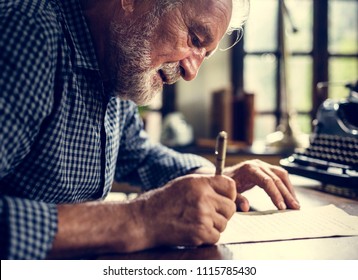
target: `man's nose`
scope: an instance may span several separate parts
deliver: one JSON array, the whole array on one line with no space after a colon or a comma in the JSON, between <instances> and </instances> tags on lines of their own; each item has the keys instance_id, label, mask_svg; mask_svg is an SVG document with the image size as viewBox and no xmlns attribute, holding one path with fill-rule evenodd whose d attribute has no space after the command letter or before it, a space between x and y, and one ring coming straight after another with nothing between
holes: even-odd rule
<instances>
[{"instance_id":1,"label":"man's nose","mask_svg":"<svg viewBox=\"0 0 358 280\"><path fill-rule=\"evenodd\" d=\"M193 49L191 53L186 57L180 61L180 66L182 71L181 74L184 80L189 81L193 80L195 78L204 59L206 54L206 50L205 48L202 48L198 49Z\"/></svg>"}]
</instances>

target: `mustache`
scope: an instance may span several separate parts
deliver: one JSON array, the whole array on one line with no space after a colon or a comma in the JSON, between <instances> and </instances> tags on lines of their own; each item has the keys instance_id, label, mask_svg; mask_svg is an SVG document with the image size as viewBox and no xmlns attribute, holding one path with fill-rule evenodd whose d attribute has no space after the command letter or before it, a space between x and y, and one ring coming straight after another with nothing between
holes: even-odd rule
<instances>
[{"instance_id":1,"label":"mustache","mask_svg":"<svg viewBox=\"0 0 358 280\"><path fill-rule=\"evenodd\" d=\"M171 63L165 63L158 71L160 74L165 84L173 84L178 81L181 77L182 73L181 66L180 68L179 62L175 62Z\"/></svg>"}]
</instances>

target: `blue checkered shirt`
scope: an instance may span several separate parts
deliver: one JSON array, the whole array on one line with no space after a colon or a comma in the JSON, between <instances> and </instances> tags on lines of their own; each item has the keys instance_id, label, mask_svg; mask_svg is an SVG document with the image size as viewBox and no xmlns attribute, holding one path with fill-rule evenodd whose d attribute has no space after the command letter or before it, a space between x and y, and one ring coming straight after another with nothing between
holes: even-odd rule
<instances>
[{"instance_id":1,"label":"blue checkered shirt","mask_svg":"<svg viewBox=\"0 0 358 280\"><path fill-rule=\"evenodd\" d=\"M141 186L145 189L155 188L197 167L211 165L211 163L197 156L186 154L179 154L159 144L150 143L144 130L135 104L110 96L104 91L91 38L77 0L0 0L0 205L0 253L2 259L44 259L50 249L57 230L57 211L56 204L81 202L102 199L110 192L113 180L129 182Z\"/></svg>"}]
</instances>

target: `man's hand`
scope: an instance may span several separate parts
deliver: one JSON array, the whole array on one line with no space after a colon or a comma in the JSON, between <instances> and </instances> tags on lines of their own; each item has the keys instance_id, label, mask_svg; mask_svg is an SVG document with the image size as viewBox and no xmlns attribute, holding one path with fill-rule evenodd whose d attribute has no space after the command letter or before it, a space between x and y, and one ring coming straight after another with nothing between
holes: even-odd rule
<instances>
[{"instance_id":1,"label":"man's hand","mask_svg":"<svg viewBox=\"0 0 358 280\"><path fill-rule=\"evenodd\" d=\"M204 244L213 244L217 242L228 221L237 209L237 205L244 211L249 211L249 204L247 200L241 193L257 185L263 188L278 208L283 210L287 207L294 209L300 209L293 188L290 182L286 171L278 166L274 166L258 160L251 160L224 169L224 175L207 175L209 171L213 174L214 170L197 169L195 173L180 177L168 183L164 187L150 191L129 202L122 203L114 202L90 202L75 204L58 205L58 229L49 258L59 258L89 254L116 252L132 252L163 245L168 246L198 246Z\"/></svg>"},{"instance_id":2,"label":"man's hand","mask_svg":"<svg viewBox=\"0 0 358 280\"><path fill-rule=\"evenodd\" d=\"M219 240L220 234L225 228L228 221L236 210L235 200L238 196L234 179L224 176L190 174L176 179L168 183L164 187L150 191L129 202L102 202L104 201L58 205L58 230L52 248L47 258L65 258L93 254L132 252L160 246L196 246L204 244L214 244Z\"/></svg>"},{"instance_id":3,"label":"man's hand","mask_svg":"<svg viewBox=\"0 0 358 280\"><path fill-rule=\"evenodd\" d=\"M162 188L148 192L138 198L137 202L142 204L141 210L138 214L138 219L143 223L149 243L147 247L152 247L164 245L174 245L197 246L204 244L214 244L219 240L220 234L225 228L229 220L236 210L235 200L237 197L236 188L234 180L225 176L205 175L195 175L193 174L180 177L170 182Z\"/></svg>"},{"instance_id":4,"label":"man's hand","mask_svg":"<svg viewBox=\"0 0 358 280\"><path fill-rule=\"evenodd\" d=\"M272 201L278 209L283 210L287 208L295 209L299 209L300 206L295 194L294 189L289 179L287 171L279 166L271 165L265 162L258 160L249 160L230 167L225 168L224 174L234 179L235 180L238 194L250 189L256 185L264 189L265 191L270 197ZM242 211L249 211L249 206L248 201L241 196L239 196L236 201Z\"/></svg>"}]
</instances>

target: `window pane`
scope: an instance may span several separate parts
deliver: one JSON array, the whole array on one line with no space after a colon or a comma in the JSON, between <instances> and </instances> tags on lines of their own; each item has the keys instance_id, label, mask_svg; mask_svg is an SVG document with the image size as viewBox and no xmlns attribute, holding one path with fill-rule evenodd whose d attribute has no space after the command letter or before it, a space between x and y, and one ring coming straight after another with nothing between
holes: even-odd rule
<instances>
[{"instance_id":1,"label":"window pane","mask_svg":"<svg viewBox=\"0 0 358 280\"><path fill-rule=\"evenodd\" d=\"M358 58L330 58L329 63L329 80L332 82L340 82L345 83L356 82L358 75ZM338 99L348 97L348 90L342 86L330 86L328 89L328 93L330 98Z\"/></svg>"},{"instance_id":2,"label":"window pane","mask_svg":"<svg viewBox=\"0 0 358 280\"><path fill-rule=\"evenodd\" d=\"M311 96L312 88L312 61L311 57L305 56L296 56L294 57L290 57L288 62L289 76L289 85L288 91L290 95L290 101L294 109L298 111L302 111L307 112L312 109L312 94Z\"/></svg>"},{"instance_id":3,"label":"window pane","mask_svg":"<svg viewBox=\"0 0 358 280\"><path fill-rule=\"evenodd\" d=\"M310 134L312 130L312 125L311 119L309 115L298 115L297 117L297 121L300 129L302 133Z\"/></svg>"},{"instance_id":4,"label":"window pane","mask_svg":"<svg viewBox=\"0 0 358 280\"><path fill-rule=\"evenodd\" d=\"M331 0L329 3L329 51L332 53L354 53L358 52L358 1L349 1L339 0L341 1L334 0L336 1Z\"/></svg>"},{"instance_id":5,"label":"window pane","mask_svg":"<svg viewBox=\"0 0 358 280\"><path fill-rule=\"evenodd\" d=\"M254 134L255 132L254 139L257 140L265 140L267 135L275 131L276 129L276 121L274 116L272 115L256 115L255 119L255 123Z\"/></svg>"},{"instance_id":6,"label":"window pane","mask_svg":"<svg viewBox=\"0 0 358 280\"><path fill-rule=\"evenodd\" d=\"M255 94L255 107L256 111L274 111L275 107L275 83L276 77L277 61L274 55L270 54L265 54L260 56L248 55L244 58L244 82L246 91L251 92Z\"/></svg>"},{"instance_id":7,"label":"window pane","mask_svg":"<svg viewBox=\"0 0 358 280\"><path fill-rule=\"evenodd\" d=\"M286 0L286 5L289 11L294 26L298 31L295 33L292 32L292 27L286 17L286 21L285 21L287 29L286 33L287 37L288 51L291 52L310 52L312 49L312 41L313 19L313 9L312 0Z\"/></svg>"},{"instance_id":8,"label":"window pane","mask_svg":"<svg viewBox=\"0 0 358 280\"><path fill-rule=\"evenodd\" d=\"M277 49L277 20L278 0L251 0L250 9L250 13L249 18L245 26L245 35L244 46L245 50L249 52L254 51L273 51Z\"/></svg>"}]
</instances>

